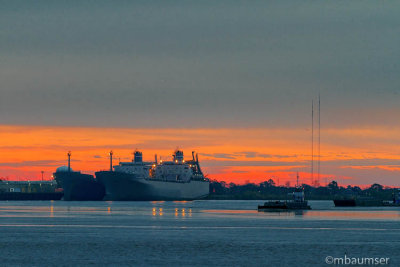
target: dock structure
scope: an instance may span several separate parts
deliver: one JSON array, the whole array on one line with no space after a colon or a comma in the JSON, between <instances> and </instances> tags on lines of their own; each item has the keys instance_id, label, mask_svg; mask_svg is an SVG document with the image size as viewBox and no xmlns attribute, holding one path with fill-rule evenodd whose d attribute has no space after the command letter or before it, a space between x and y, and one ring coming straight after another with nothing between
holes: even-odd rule
<instances>
[{"instance_id":1,"label":"dock structure","mask_svg":"<svg viewBox=\"0 0 400 267\"><path fill-rule=\"evenodd\" d=\"M56 190L57 186L57 182L53 180L51 181L0 181L0 193L12 192L29 193L48 193L53 192Z\"/></svg>"}]
</instances>

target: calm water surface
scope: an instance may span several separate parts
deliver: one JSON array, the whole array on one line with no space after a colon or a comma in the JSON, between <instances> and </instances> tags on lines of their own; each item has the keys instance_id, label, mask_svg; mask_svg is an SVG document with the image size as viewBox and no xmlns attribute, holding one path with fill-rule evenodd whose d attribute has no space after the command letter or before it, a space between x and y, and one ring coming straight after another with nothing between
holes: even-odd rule
<instances>
[{"instance_id":1,"label":"calm water surface","mask_svg":"<svg viewBox=\"0 0 400 267\"><path fill-rule=\"evenodd\" d=\"M0 260L2 266L80 266L93 265L126 266L152 266L157 265L208 266L329 266L324 262L327 256L342 257L390 257L390 266L400 266L400 208L335 208L332 201L309 201L314 210L294 213L290 212L275 213L269 212L257 212L256 207L264 201L204 201L182 202L74 202L52 201L0 201Z\"/></svg>"}]
</instances>

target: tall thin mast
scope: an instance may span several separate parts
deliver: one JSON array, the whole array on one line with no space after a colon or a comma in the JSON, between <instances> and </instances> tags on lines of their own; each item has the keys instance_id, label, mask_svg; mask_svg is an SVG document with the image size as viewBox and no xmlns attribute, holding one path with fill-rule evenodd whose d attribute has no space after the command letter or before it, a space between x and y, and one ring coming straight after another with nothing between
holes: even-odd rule
<instances>
[{"instance_id":1,"label":"tall thin mast","mask_svg":"<svg viewBox=\"0 0 400 267\"><path fill-rule=\"evenodd\" d=\"M69 151L67 155L68 155L68 172L72 171L71 170L70 163L71 154L71 151Z\"/></svg>"},{"instance_id":2,"label":"tall thin mast","mask_svg":"<svg viewBox=\"0 0 400 267\"><path fill-rule=\"evenodd\" d=\"M319 92L318 99L318 184L320 181L320 157L321 159L320 148L321 138L320 133L321 127L320 108L321 104L320 99L320 94Z\"/></svg>"},{"instance_id":3,"label":"tall thin mast","mask_svg":"<svg viewBox=\"0 0 400 267\"><path fill-rule=\"evenodd\" d=\"M312 138L311 147L311 185L313 185L314 180L313 176L314 168L314 100L312 100L312 135L311 140Z\"/></svg>"},{"instance_id":4,"label":"tall thin mast","mask_svg":"<svg viewBox=\"0 0 400 267\"><path fill-rule=\"evenodd\" d=\"M112 164L113 158L113 153L112 149L109 153L110 159L110 172L114 171L113 170L113 162Z\"/></svg>"}]
</instances>

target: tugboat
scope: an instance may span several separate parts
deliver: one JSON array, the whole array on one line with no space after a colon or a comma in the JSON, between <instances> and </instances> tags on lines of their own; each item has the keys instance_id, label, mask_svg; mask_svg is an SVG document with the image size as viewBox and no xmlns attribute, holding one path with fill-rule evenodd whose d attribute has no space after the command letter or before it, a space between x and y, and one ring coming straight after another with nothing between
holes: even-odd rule
<instances>
[{"instance_id":1,"label":"tugboat","mask_svg":"<svg viewBox=\"0 0 400 267\"><path fill-rule=\"evenodd\" d=\"M265 202L263 206L258 205L258 211L278 211L299 210L309 210L312 208L307 204L309 203L305 200L304 189L301 187L296 187L294 192L292 194L288 194L292 197L292 200L280 201L271 201Z\"/></svg>"}]
</instances>

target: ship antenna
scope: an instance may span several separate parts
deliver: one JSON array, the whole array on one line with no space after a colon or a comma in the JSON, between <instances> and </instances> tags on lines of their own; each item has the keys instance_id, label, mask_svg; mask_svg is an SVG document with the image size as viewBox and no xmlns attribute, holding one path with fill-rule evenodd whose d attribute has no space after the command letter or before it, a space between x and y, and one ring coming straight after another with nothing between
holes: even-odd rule
<instances>
[{"instance_id":1,"label":"ship antenna","mask_svg":"<svg viewBox=\"0 0 400 267\"><path fill-rule=\"evenodd\" d=\"M311 140L312 138L311 147L311 185L313 184L313 180L314 162L314 100L312 100L312 135Z\"/></svg>"},{"instance_id":2,"label":"ship antenna","mask_svg":"<svg viewBox=\"0 0 400 267\"><path fill-rule=\"evenodd\" d=\"M72 171L71 170L70 163L71 155L71 151L69 151L67 155L68 155L68 172Z\"/></svg>"},{"instance_id":3,"label":"ship antenna","mask_svg":"<svg viewBox=\"0 0 400 267\"><path fill-rule=\"evenodd\" d=\"M297 180L296 185L297 183L296 187L300 186L299 185L299 175L297 171L297 177L296 175Z\"/></svg>"},{"instance_id":4,"label":"ship antenna","mask_svg":"<svg viewBox=\"0 0 400 267\"><path fill-rule=\"evenodd\" d=\"M110 157L110 172L114 171L113 170L113 167L112 169L113 165L112 163L113 157L113 153L112 149L109 153Z\"/></svg>"},{"instance_id":5,"label":"ship antenna","mask_svg":"<svg viewBox=\"0 0 400 267\"><path fill-rule=\"evenodd\" d=\"M198 157L198 153L196 153L196 162L197 170L200 174L204 174L203 173L200 167Z\"/></svg>"}]
</instances>

